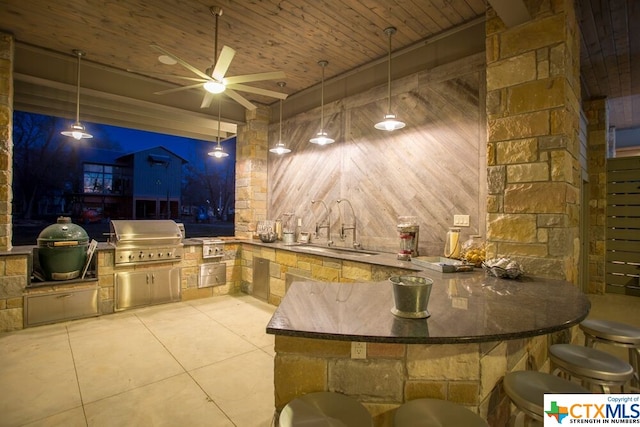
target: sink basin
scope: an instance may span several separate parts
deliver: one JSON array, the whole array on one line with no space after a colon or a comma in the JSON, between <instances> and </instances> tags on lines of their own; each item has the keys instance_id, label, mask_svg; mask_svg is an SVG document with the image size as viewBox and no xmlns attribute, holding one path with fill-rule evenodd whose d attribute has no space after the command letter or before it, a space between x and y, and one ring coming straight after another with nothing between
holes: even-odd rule
<instances>
[{"instance_id":1,"label":"sink basin","mask_svg":"<svg viewBox=\"0 0 640 427\"><path fill-rule=\"evenodd\" d=\"M353 249L345 248L323 246L305 245L300 245L296 247L303 251L316 253L321 254L345 255L354 256L367 256L376 255L379 253L369 251Z\"/></svg>"}]
</instances>

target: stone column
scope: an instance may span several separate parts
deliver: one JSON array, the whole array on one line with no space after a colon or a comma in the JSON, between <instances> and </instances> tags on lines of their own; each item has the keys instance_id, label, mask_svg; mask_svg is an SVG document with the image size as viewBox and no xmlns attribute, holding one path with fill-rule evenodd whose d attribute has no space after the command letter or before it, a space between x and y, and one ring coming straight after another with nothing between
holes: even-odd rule
<instances>
[{"instance_id":1,"label":"stone column","mask_svg":"<svg viewBox=\"0 0 640 427\"><path fill-rule=\"evenodd\" d=\"M240 237L246 237L251 238L256 228L257 221L266 219L267 211L267 166L269 109L260 107L253 111L247 110L246 115L246 125L238 127L237 139L236 162L235 226L235 236Z\"/></svg>"},{"instance_id":2,"label":"stone column","mask_svg":"<svg viewBox=\"0 0 640 427\"><path fill-rule=\"evenodd\" d=\"M589 252L586 256L588 257L589 270L587 288L587 292L604 294L605 290L605 250L606 190L606 160L607 156L609 127L608 122L608 112L606 98L585 101L583 105L588 124L587 144L588 148L587 153L589 188L589 206L584 208L589 210Z\"/></svg>"},{"instance_id":3,"label":"stone column","mask_svg":"<svg viewBox=\"0 0 640 427\"><path fill-rule=\"evenodd\" d=\"M13 36L5 33L0 33L0 250L7 251L11 249L12 233L12 222L11 218L12 210L12 187L13 145L12 137L13 117L13 76L14 42Z\"/></svg>"},{"instance_id":4,"label":"stone column","mask_svg":"<svg viewBox=\"0 0 640 427\"><path fill-rule=\"evenodd\" d=\"M508 29L491 8L487 11L486 39L487 71L487 127L488 157L487 242L488 257L505 256L520 262L528 274L559 278L577 282L579 251L579 199L580 183L579 144L579 32L572 0L553 0L549 2L529 2L531 21Z\"/></svg>"}]
</instances>

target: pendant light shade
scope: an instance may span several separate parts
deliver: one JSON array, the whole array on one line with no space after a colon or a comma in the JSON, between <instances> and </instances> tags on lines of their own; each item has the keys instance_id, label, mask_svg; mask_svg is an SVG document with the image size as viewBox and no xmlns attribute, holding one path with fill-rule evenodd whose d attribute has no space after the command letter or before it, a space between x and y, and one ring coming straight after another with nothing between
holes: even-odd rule
<instances>
[{"instance_id":1,"label":"pendant light shade","mask_svg":"<svg viewBox=\"0 0 640 427\"><path fill-rule=\"evenodd\" d=\"M311 143L319 145L325 145L333 143L335 140L329 137L327 133L324 130L324 117L323 113L324 99L324 68L328 65L328 61L322 60L317 63L322 67L321 95L321 125L320 132L317 133L317 135L309 140Z\"/></svg>"},{"instance_id":2,"label":"pendant light shade","mask_svg":"<svg viewBox=\"0 0 640 427\"><path fill-rule=\"evenodd\" d=\"M396 115L391 112L391 40L392 36L397 31L395 27L387 27L384 31L388 36L388 99L387 112L381 122L375 124L375 128L380 130L391 131L401 129L405 127L405 123L397 119Z\"/></svg>"},{"instance_id":3,"label":"pendant light shade","mask_svg":"<svg viewBox=\"0 0 640 427\"><path fill-rule=\"evenodd\" d=\"M85 52L78 50L73 50L73 52L77 57L77 76L76 99L76 118L75 123L72 124L68 130L60 132L65 136L72 137L77 140L93 138L91 134L86 132L85 127L80 123L79 119L80 97L80 67L81 57L85 56Z\"/></svg>"},{"instance_id":4,"label":"pendant light shade","mask_svg":"<svg viewBox=\"0 0 640 427\"><path fill-rule=\"evenodd\" d=\"M272 148L268 150L271 152L280 155L290 153L291 149L287 148L285 144L282 141L282 109L283 101L284 100L280 99L279 122L279 130L278 143ZM287 84L284 82L280 82L276 83L282 88Z\"/></svg>"},{"instance_id":5,"label":"pendant light shade","mask_svg":"<svg viewBox=\"0 0 640 427\"><path fill-rule=\"evenodd\" d=\"M221 128L221 104L220 97L218 97L218 121L217 138L217 143L213 150L214 151L209 152L208 155L217 158L224 158L229 156L229 153L224 152L220 142Z\"/></svg>"}]
</instances>

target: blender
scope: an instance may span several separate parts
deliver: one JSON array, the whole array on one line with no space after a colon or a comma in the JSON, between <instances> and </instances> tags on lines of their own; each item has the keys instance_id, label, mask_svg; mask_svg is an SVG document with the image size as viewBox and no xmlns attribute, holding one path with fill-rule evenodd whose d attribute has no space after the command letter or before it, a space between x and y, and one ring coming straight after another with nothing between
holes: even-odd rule
<instances>
[{"instance_id":1,"label":"blender","mask_svg":"<svg viewBox=\"0 0 640 427\"><path fill-rule=\"evenodd\" d=\"M399 234L400 244L400 250L397 255L398 260L410 261L412 256L418 257L418 244L419 226L417 222L417 217L413 216L399 216L398 219L397 230Z\"/></svg>"}]
</instances>

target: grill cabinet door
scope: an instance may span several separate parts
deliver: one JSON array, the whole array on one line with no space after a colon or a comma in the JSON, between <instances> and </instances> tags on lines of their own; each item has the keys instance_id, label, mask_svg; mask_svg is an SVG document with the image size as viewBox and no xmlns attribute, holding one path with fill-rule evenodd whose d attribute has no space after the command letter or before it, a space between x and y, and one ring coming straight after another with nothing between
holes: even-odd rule
<instances>
[{"instance_id":1,"label":"grill cabinet door","mask_svg":"<svg viewBox=\"0 0 640 427\"><path fill-rule=\"evenodd\" d=\"M176 301L180 301L180 268L164 268L138 272L119 272L115 274L115 295L116 311L126 310L131 308Z\"/></svg>"},{"instance_id":2,"label":"grill cabinet door","mask_svg":"<svg viewBox=\"0 0 640 427\"><path fill-rule=\"evenodd\" d=\"M120 272L115 274L115 311L128 309L136 307L149 305L150 301L150 296L149 277L147 272Z\"/></svg>"},{"instance_id":3,"label":"grill cabinet door","mask_svg":"<svg viewBox=\"0 0 640 427\"><path fill-rule=\"evenodd\" d=\"M150 304L156 304L176 301L180 300L180 268L170 268L168 269L164 269L154 270L149 272L150 292Z\"/></svg>"}]
</instances>

